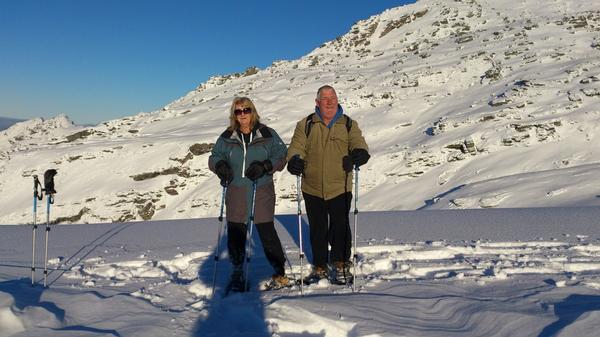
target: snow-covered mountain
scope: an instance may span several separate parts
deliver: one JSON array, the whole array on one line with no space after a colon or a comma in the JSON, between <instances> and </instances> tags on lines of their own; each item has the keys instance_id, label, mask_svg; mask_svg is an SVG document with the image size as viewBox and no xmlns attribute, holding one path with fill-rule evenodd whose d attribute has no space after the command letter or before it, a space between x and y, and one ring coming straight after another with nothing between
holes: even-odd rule
<instances>
[{"instance_id":1,"label":"snow-covered mountain","mask_svg":"<svg viewBox=\"0 0 600 337\"><path fill-rule=\"evenodd\" d=\"M600 205L600 191L590 183L600 178L600 156L596 145L600 121L600 3L576 1L507 0L503 1L461 1L421 0L414 4L395 8L354 24L347 34L326 43L298 60L275 62L266 69L249 68L241 73L214 77L160 110L106 122L93 127L74 126L64 115L47 121L39 119L19 123L0 133L0 223L31 223L32 175L42 175L47 168L56 168L56 201L50 218L59 222L101 222L214 216L218 211L221 187L205 164L212 145L227 124L228 108L234 96L247 95L255 101L264 122L278 131L286 142L291 138L295 123L313 110L316 89L325 83L335 86L346 112L362 127L373 157L360 173L360 210ZM295 212L295 179L286 172L276 174L277 213Z\"/></svg>"}]
</instances>

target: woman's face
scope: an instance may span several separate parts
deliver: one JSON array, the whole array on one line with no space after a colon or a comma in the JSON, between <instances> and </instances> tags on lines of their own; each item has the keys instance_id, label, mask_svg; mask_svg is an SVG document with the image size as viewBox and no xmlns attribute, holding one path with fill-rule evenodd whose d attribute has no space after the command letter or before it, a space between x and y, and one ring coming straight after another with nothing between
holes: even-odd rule
<instances>
[{"instance_id":1,"label":"woman's face","mask_svg":"<svg viewBox=\"0 0 600 337\"><path fill-rule=\"evenodd\" d=\"M234 112L236 116L237 121L239 122L241 128L247 128L250 126L252 110L250 107L247 107L242 104L236 104L235 107Z\"/></svg>"}]
</instances>

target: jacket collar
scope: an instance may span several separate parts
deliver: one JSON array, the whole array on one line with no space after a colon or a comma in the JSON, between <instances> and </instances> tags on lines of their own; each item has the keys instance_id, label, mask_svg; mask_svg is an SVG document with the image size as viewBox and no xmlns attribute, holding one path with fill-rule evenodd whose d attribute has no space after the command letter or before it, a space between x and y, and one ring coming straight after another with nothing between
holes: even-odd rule
<instances>
[{"instance_id":1,"label":"jacket collar","mask_svg":"<svg viewBox=\"0 0 600 337\"><path fill-rule=\"evenodd\" d=\"M257 123L252 130L252 140L254 141L263 138L267 138L272 137L268 129L265 125L261 123ZM220 135L226 139L236 141L242 143L243 141L239 133L239 129L232 132L233 131L227 130Z\"/></svg>"},{"instance_id":2,"label":"jacket collar","mask_svg":"<svg viewBox=\"0 0 600 337\"><path fill-rule=\"evenodd\" d=\"M344 112L342 107L339 103L338 105L337 111L336 113L328 125L325 126L330 129L343 114ZM322 118L320 110L318 106L315 106L315 112L316 114L323 123L323 118Z\"/></svg>"}]
</instances>

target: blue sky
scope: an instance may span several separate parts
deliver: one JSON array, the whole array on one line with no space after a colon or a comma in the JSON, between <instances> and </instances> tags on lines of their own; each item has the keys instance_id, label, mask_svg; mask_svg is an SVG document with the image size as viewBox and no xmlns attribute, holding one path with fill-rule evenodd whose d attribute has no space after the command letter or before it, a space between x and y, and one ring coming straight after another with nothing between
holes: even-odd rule
<instances>
[{"instance_id":1,"label":"blue sky","mask_svg":"<svg viewBox=\"0 0 600 337\"><path fill-rule=\"evenodd\" d=\"M8 0L0 2L0 116L18 118L51 117L63 112L78 124L95 123L157 109L192 90L211 76L243 71L250 66L266 67L276 60L299 58L324 43L346 33L355 22L390 8L413 2L408 0L291 1L257 1L109 0Z\"/></svg>"}]
</instances>

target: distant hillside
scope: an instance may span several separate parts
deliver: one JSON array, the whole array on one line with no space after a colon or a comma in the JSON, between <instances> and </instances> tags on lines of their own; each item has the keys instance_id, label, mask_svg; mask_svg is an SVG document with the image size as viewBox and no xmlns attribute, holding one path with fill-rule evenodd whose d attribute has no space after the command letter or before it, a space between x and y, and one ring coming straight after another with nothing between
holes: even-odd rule
<instances>
[{"instance_id":1,"label":"distant hillside","mask_svg":"<svg viewBox=\"0 0 600 337\"><path fill-rule=\"evenodd\" d=\"M17 123L25 120L21 119L9 118L4 117L0 117L0 131L8 128L16 123Z\"/></svg>"}]
</instances>

